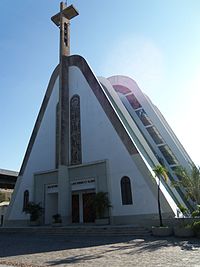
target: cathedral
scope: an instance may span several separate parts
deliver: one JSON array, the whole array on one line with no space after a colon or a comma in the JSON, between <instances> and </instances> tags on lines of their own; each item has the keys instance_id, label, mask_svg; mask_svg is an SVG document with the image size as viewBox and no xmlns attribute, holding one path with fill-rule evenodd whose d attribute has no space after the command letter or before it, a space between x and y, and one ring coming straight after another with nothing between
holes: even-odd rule
<instances>
[{"instance_id":1,"label":"cathedral","mask_svg":"<svg viewBox=\"0 0 200 267\"><path fill-rule=\"evenodd\" d=\"M5 226L27 226L29 215L25 213L25 208L29 202L40 203L44 211L41 221L41 225L51 225L53 216L58 213L61 217L63 225L90 223L95 224L97 220L94 208L94 197L99 192L105 192L111 205L105 210L103 217L107 219L108 224L154 225L158 220L157 195L157 181L154 174L153 169L160 164L165 166L168 171L169 181L167 182L161 179L161 207L164 220L171 220L177 216L179 204L187 207L187 203L184 193L171 186L170 180L178 179L174 174L174 169L180 165L188 169L192 161L160 111L140 89L135 81L125 76L113 76L108 78L96 77L85 59L79 55L70 55L69 24L70 20L79 14L73 5L67 6L61 2L60 11L51 19L60 30L60 62L52 74L27 148L4 223Z\"/></svg>"}]
</instances>

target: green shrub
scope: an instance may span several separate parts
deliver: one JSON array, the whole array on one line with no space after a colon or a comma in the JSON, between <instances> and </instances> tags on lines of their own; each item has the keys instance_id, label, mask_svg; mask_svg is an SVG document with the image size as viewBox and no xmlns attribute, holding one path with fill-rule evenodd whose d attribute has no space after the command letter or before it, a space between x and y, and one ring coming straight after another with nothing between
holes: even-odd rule
<instances>
[{"instance_id":1,"label":"green shrub","mask_svg":"<svg viewBox=\"0 0 200 267\"><path fill-rule=\"evenodd\" d=\"M200 185L200 167L198 167L194 164L191 165L191 170L189 171L183 167L182 166L176 167L174 174L175 173L179 180L178 181L174 181L173 180L172 185L176 187L180 187L180 189L184 189L186 198L192 200L194 204L200 204L200 189L199 191Z\"/></svg>"},{"instance_id":2,"label":"green shrub","mask_svg":"<svg viewBox=\"0 0 200 267\"><path fill-rule=\"evenodd\" d=\"M103 218L104 216L105 211L110 207L112 207L109 200L106 192L100 192L96 193L96 194L94 198L94 206L96 213L96 217L99 219Z\"/></svg>"},{"instance_id":3,"label":"green shrub","mask_svg":"<svg viewBox=\"0 0 200 267\"><path fill-rule=\"evenodd\" d=\"M186 217L189 217L190 215L190 213L188 209L183 206L184 205L179 204L178 207L183 215Z\"/></svg>"},{"instance_id":4,"label":"green shrub","mask_svg":"<svg viewBox=\"0 0 200 267\"><path fill-rule=\"evenodd\" d=\"M194 222L192 227L195 233L196 234L200 233L200 221L196 221L198 222Z\"/></svg>"},{"instance_id":5,"label":"green shrub","mask_svg":"<svg viewBox=\"0 0 200 267\"><path fill-rule=\"evenodd\" d=\"M62 223L62 219L60 214L56 214L52 216L54 220L54 223Z\"/></svg>"},{"instance_id":6,"label":"green shrub","mask_svg":"<svg viewBox=\"0 0 200 267\"><path fill-rule=\"evenodd\" d=\"M188 224L190 223L186 224L185 223L184 228L189 229L193 228L192 227L192 224Z\"/></svg>"},{"instance_id":7,"label":"green shrub","mask_svg":"<svg viewBox=\"0 0 200 267\"><path fill-rule=\"evenodd\" d=\"M197 206L196 210L192 212L192 216L193 218L198 217L200 217L200 205L197 205Z\"/></svg>"},{"instance_id":8,"label":"green shrub","mask_svg":"<svg viewBox=\"0 0 200 267\"><path fill-rule=\"evenodd\" d=\"M29 202L27 205L26 210L25 208L25 213L30 214L30 221L37 221L39 219L43 212L43 208L40 205L40 203L37 204L33 202Z\"/></svg>"}]
</instances>

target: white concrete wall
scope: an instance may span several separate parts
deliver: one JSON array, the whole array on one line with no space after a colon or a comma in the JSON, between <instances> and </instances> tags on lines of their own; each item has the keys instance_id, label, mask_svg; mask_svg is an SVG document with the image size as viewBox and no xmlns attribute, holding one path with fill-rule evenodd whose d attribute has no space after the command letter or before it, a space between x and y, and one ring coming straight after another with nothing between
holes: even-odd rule
<instances>
[{"instance_id":1,"label":"white concrete wall","mask_svg":"<svg viewBox=\"0 0 200 267\"><path fill-rule=\"evenodd\" d=\"M157 200L153 195L138 169L109 120L103 110L92 90L90 89L88 84L81 72L77 67L70 67L70 77L69 81L70 87L70 98L75 94L80 95L81 115L81 124L82 146L82 153L83 163L91 162L105 159L109 159L110 179L110 196L113 207L112 212L113 216L141 214L157 213ZM128 176L131 180L133 201L133 205L122 205L121 196L120 181L123 176Z\"/></svg>"},{"instance_id":2,"label":"white concrete wall","mask_svg":"<svg viewBox=\"0 0 200 267\"><path fill-rule=\"evenodd\" d=\"M47 193L46 191L45 202L46 203L45 210L45 224L52 224L53 220L53 215L58 214L58 193Z\"/></svg>"},{"instance_id":3,"label":"white concrete wall","mask_svg":"<svg viewBox=\"0 0 200 267\"><path fill-rule=\"evenodd\" d=\"M34 187L33 188L33 183L34 179L33 175L35 172L44 171L50 170L55 168L55 157L56 127L55 128L56 122L56 106L58 102L59 85L59 81L57 78L48 104L40 127L37 135L29 158L23 175L21 181L10 215L8 219L12 220L25 219L28 217L23 211L22 213L24 191L29 189L29 197L30 201L32 200Z\"/></svg>"}]
</instances>

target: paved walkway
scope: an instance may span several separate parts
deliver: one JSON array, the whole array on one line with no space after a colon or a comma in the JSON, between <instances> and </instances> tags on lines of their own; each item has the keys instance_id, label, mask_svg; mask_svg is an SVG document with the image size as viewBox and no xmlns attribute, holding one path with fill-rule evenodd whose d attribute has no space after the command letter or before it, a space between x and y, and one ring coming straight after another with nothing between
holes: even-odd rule
<instances>
[{"instance_id":1,"label":"paved walkway","mask_svg":"<svg viewBox=\"0 0 200 267\"><path fill-rule=\"evenodd\" d=\"M93 267L98 266L105 267L132 266L143 267L168 266L172 267L177 266L200 267L200 240L196 239L177 239L173 237L156 239L152 237L141 238L127 237L79 237L57 236L30 234L16 234L0 233L0 267L7 265L24 267L53 266L76 266Z\"/></svg>"}]
</instances>

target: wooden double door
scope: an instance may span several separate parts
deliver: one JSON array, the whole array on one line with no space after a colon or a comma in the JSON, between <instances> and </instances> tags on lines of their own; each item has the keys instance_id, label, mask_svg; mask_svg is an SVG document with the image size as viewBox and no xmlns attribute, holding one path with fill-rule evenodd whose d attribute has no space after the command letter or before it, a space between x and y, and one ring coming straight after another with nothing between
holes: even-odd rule
<instances>
[{"instance_id":1,"label":"wooden double door","mask_svg":"<svg viewBox=\"0 0 200 267\"><path fill-rule=\"evenodd\" d=\"M78 192L72 194L72 223L91 223L95 222L95 215L94 200L95 192Z\"/></svg>"}]
</instances>

